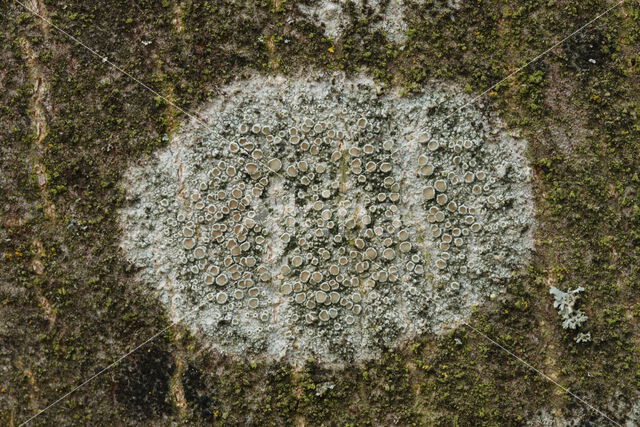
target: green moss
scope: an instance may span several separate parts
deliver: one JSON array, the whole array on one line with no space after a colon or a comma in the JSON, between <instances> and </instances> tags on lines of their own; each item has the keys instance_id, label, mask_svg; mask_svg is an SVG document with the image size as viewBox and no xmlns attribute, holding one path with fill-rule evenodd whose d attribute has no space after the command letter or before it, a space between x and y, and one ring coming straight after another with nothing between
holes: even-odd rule
<instances>
[{"instance_id":1,"label":"green moss","mask_svg":"<svg viewBox=\"0 0 640 427\"><path fill-rule=\"evenodd\" d=\"M39 21L9 2L0 6L9 19L0 34L4 49L2 81L0 139L10 142L0 147L0 195L3 199L0 279L13 288L0 294L0 313L7 344L0 361L11 368L0 389L0 421L9 425L18 423L168 324L152 295L134 280L135 270L119 256L116 212L125 200L118 183L128 162L141 161L164 144L186 116L58 33L43 34ZM531 268L508 285L509 299L480 307L469 322L601 409L615 393L632 396L640 386L640 368L637 336L640 314L640 178L639 71L640 10L636 3L625 3L623 13L613 12L594 27L495 88L484 101L530 141L529 155L534 171L539 224L537 253ZM118 1L76 2L46 1L51 20L189 112L213 96L223 83L255 73L297 73L309 68L369 73L384 86L399 86L409 95L433 78L455 81L471 93L481 93L608 6L602 1L568 1L550 8L547 2L524 0L511 4L489 0L466 3L456 12L444 12L428 0L413 7L408 17L407 45L401 49L373 28L378 16L362 16L352 7L353 22L340 40L323 39L321 28L299 18L295 1L228 1L180 2L182 30L174 25L176 2L137 2L138 8ZM570 414L577 404L558 393L554 386L467 327L441 337L423 336L377 361L334 371L310 363L300 369L266 363L244 364L211 353L196 339L175 328L154 346L142 348L130 362L90 383L38 419L43 424L136 422L141 411L121 398L103 398L125 390L127 378L154 385L151 398L146 393L135 402L152 402L144 416L153 422L180 421L166 388L176 357L183 357L189 366L182 379L187 407L184 421L195 423L283 425L298 422L312 424L520 425L543 405ZM583 301L594 342L579 345L560 326L547 293L549 283L565 287L585 286ZM49 131L41 153L34 146L29 70L16 39L30 40L52 88L47 116ZM38 155L49 176L46 196L56 205L57 217L45 216L43 196L24 161ZM33 272L34 239L46 246L43 275Z\"/></svg>"}]
</instances>

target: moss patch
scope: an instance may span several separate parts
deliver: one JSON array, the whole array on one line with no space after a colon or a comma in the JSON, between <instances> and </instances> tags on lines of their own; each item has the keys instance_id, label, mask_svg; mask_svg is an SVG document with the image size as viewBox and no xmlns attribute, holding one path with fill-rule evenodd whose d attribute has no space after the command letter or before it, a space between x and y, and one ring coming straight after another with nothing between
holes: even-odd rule
<instances>
[{"instance_id":1,"label":"moss patch","mask_svg":"<svg viewBox=\"0 0 640 427\"><path fill-rule=\"evenodd\" d=\"M0 101L2 146L0 150L1 232L0 356L5 367L0 387L0 421L10 425L20 422L167 325L153 297L131 279L134 274L117 249L118 233L114 212L122 204L121 173L130 161L144 162L147 154L164 145L184 115L56 32L45 33L39 22L11 2L0 6L7 20L0 33L3 42ZM640 385L639 341L640 221L638 94L640 11L637 2L628 2L580 36L493 90L484 101L533 143L529 154L534 166L539 223L537 260L530 271L513 280L510 299L480 308L471 323L603 410L613 395L632 400ZM432 1L417 3L408 19L408 42L404 48L394 45L367 19L357 20L341 40L327 40L312 22L302 21L293 1L273 2L208 1L69 2L45 1L50 18L179 106L191 109L212 96L224 82L253 73L297 73L312 68L365 71L383 83L413 91L432 78L452 79L477 94L611 5L600 0L549 2L522 0L510 4L489 0L466 3L458 12L441 12ZM201 382L184 378L188 420L195 422L280 424L286 422L372 424L519 424L544 405L571 418L585 408L474 333L463 328L440 340L427 336L374 363L335 372L321 371L312 363L299 372L284 366L248 365L201 352L197 339L169 334L151 351L166 355L152 360L158 367L149 371L141 352L126 368L130 378L148 378L159 394L173 370L173 353L186 353L188 364L201 373ZM141 413L116 397L123 386L121 368L96 379L36 420L40 424L139 422ZM56 219L46 217L31 158L35 136L29 104L34 89L18 39L28 39L49 79L51 90L46 116L49 129L41 156L48 176L48 197L57 207ZM547 290L551 284L565 288L585 286L582 301L594 342L577 345L561 328ZM162 404L166 399L154 395L155 409L147 413L147 422L180 421L178 413ZM628 409L623 398L615 417L621 421ZM41 275L32 266L36 256L45 268ZM591 422L603 422L590 413Z\"/></svg>"}]
</instances>

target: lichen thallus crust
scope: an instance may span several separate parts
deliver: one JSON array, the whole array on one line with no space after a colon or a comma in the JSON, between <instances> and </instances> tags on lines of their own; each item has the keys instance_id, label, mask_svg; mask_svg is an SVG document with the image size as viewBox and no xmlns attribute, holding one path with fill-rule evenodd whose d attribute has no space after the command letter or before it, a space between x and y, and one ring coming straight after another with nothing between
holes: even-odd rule
<instances>
[{"instance_id":1,"label":"lichen thallus crust","mask_svg":"<svg viewBox=\"0 0 640 427\"><path fill-rule=\"evenodd\" d=\"M150 164L131 168L127 176L130 202L121 214L124 233L122 245L131 261L142 267L141 277L153 287L174 316L204 336L207 343L219 351L249 357L286 358L296 364L310 357L332 364L376 357L382 349L425 331L441 331L487 297L504 291L504 283L525 261L532 246L533 215L529 169L523 154L524 144L497 128L496 121L476 109L465 109L456 120L442 121L448 110L432 108L444 101L453 109L467 100L452 89L434 86L411 98L378 95L370 80L312 80L257 77L228 88L202 114L210 126L191 124Z\"/></svg>"}]
</instances>

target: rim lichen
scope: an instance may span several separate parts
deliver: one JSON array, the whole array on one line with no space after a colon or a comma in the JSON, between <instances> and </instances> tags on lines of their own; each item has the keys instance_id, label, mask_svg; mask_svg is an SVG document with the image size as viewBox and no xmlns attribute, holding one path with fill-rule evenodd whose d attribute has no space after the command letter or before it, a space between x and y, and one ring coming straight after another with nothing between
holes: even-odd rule
<instances>
[{"instance_id":1,"label":"rim lichen","mask_svg":"<svg viewBox=\"0 0 640 427\"><path fill-rule=\"evenodd\" d=\"M122 211L123 248L175 318L202 334L204 341L217 350L243 357L284 359L298 364L311 356L331 365L376 357L384 349L426 331L440 332L468 314L470 307L504 290L504 283L523 265L532 246L533 213L529 169L523 153L525 144L508 136L494 119L471 107L450 118L449 113L469 100L455 89L435 84L413 98L379 94L371 80L335 78L290 79L257 77L228 87L200 114L209 126L191 122L151 164L131 168L126 178L130 204Z\"/></svg>"}]
</instances>

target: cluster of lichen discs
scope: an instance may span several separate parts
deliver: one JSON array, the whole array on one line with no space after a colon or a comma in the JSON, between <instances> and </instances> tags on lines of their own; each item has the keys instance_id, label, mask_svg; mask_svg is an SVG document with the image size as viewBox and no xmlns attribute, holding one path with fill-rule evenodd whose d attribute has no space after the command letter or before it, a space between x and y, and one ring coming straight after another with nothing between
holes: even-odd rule
<instances>
[{"instance_id":1,"label":"cluster of lichen discs","mask_svg":"<svg viewBox=\"0 0 640 427\"><path fill-rule=\"evenodd\" d=\"M285 123L276 129L266 125L243 123L238 129L239 138L229 144L229 151L239 153L235 160L215 160L206 180L199 184L200 190L192 193L186 209L192 212L204 210L205 214L194 221L182 216L185 256L201 260L203 268L189 267L210 290L210 298L223 305L232 300L237 304L256 310L257 318L267 323L273 322L276 315L271 305L274 296L294 312L289 318L291 324L311 325L325 323L335 329L357 323L371 293L377 287L418 280L424 277L424 248L411 242L416 230L411 225L404 223L399 213L400 183L395 180L392 163L381 160L389 157L391 145L385 147L381 137L374 132L366 117L360 117L353 123L341 123L351 131L343 130L330 121L314 121L311 117ZM394 298L381 298L382 305L390 309ZM199 242L195 229L211 238ZM261 292L269 287L276 292ZM257 217L268 218L259 223Z\"/></svg>"},{"instance_id":2,"label":"cluster of lichen discs","mask_svg":"<svg viewBox=\"0 0 640 427\"><path fill-rule=\"evenodd\" d=\"M289 325L321 325L334 331L360 323L363 311L369 310L368 300L375 299L376 313L381 314L398 303L393 288L424 280L424 245L415 244L416 229L403 221L397 204L401 203L400 184L392 163L382 160L389 158L393 146L386 143L365 116L337 126L329 121L315 121L310 118L284 123L277 127L242 122L234 132L225 136L231 156L212 158L205 178L198 181L176 216L184 266L179 279L194 282L190 295L218 305L221 313L242 309L252 310L247 314L268 326L279 322L278 316L285 316ZM280 312L272 310L275 304L282 307Z\"/></svg>"},{"instance_id":3,"label":"cluster of lichen discs","mask_svg":"<svg viewBox=\"0 0 640 427\"><path fill-rule=\"evenodd\" d=\"M126 238L122 242L130 257L144 268L143 276L160 291L160 296L178 318L210 338L210 344L221 351L298 360L313 356L331 362L370 357L399 340L456 319L516 267L519 248L511 248L512 254L497 262L496 256L523 233L528 213L517 196L527 178L524 174L501 177L492 172L492 161L503 163L517 158L494 143L485 147L486 132L480 125L439 125L431 107L447 96L459 103L464 101L442 91L410 99L377 96L370 85L335 84L300 81L268 82L257 79L217 102L204 115L210 125L188 129L151 165L130 172L132 203L123 217ZM500 204L506 202L520 211L499 218ZM490 235L500 228L500 221L517 229L513 234ZM471 124L483 117L475 111L466 115Z\"/></svg>"}]
</instances>

